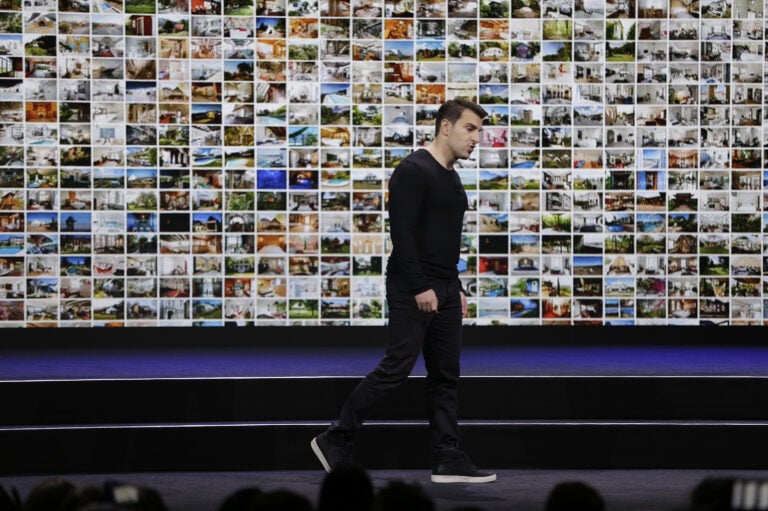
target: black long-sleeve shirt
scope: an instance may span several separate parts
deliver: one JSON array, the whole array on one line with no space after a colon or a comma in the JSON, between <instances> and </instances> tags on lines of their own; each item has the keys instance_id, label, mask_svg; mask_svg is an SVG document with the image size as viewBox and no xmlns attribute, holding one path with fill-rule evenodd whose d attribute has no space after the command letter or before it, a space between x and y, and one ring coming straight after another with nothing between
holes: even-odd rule
<instances>
[{"instance_id":1,"label":"black long-sleeve shirt","mask_svg":"<svg viewBox=\"0 0 768 511\"><path fill-rule=\"evenodd\" d=\"M405 280L415 295L431 288L427 278L434 277L444 279L457 278L463 217L468 205L467 196L456 170L444 168L426 149L419 149L404 158L394 170L389 182L389 205L390 233L393 246L387 265L388 274Z\"/></svg>"}]
</instances>

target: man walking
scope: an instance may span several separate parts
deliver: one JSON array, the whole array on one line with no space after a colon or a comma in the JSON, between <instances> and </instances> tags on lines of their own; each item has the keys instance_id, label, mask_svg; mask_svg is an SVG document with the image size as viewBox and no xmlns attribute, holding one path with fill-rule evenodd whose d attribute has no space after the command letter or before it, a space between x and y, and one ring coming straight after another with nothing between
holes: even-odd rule
<instances>
[{"instance_id":1,"label":"man walking","mask_svg":"<svg viewBox=\"0 0 768 511\"><path fill-rule=\"evenodd\" d=\"M467 302L457 271L464 212L469 204L460 179L453 167L456 160L469 158L479 141L482 121L487 115L483 108L468 100L458 98L445 102L436 112L434 140L428 145L406 156L394 170L389 183L389 205L390 231L393 248L386 268L386 289L389 314L385 354L376 368L363 379L348 397L337 420L323 433L312 439L311 448L327 472L351 462L353 441L369 411L407 378L422 351L427 372L426 387L432 451L432 481L439 483L481 483L495 481L497 475L479 470L459 446L458 409L458 387L463 318L467 311Z\"/></svg>"}]
</instances>

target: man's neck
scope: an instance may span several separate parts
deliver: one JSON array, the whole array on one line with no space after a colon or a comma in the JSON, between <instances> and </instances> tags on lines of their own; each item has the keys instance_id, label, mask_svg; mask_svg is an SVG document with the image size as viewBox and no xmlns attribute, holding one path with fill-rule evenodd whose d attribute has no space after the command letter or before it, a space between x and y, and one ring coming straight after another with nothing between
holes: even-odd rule
<instances>
[{"instance_id":1,"label":"man's neck","mask_svg":"<svg viewBox=\"0 0 768 511\"><path fill-rule=\"evenodd\" d=\"M442 144L439 144L437 140L433 140L425 149L447 170L452 170L456 158L452 157L450 150Z\"/></svg>"}]
</instances>

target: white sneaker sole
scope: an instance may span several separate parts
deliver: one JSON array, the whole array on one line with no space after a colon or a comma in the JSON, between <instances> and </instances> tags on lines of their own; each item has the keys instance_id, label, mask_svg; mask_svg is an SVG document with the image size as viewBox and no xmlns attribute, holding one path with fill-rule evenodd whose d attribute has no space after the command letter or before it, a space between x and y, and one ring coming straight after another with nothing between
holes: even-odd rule
<instances>
[{"instance_id":1,"label":"white sneaker sole","mask_svg":"<svg viewBox=\"0 0 768 511\"><path fill-rule=\"evenodd\" d=\"M496 481L496 474L492 474L482 477L477 477L453 475L431 475L431 482L436 483L486 483Z\"/></svg>"},{"instance_id":2,"label":"white sneaker sole","mask_svg":"<svg viewBox=\"0 0 768 511\"><path fill-rule=\"evenodd\" d=\"M316 441L316 438L313 438L310 444L313 451L316 456L321 463L326 472L331 473L331 468L324 455L323 454Z\"/></svg>"}]
</instances>

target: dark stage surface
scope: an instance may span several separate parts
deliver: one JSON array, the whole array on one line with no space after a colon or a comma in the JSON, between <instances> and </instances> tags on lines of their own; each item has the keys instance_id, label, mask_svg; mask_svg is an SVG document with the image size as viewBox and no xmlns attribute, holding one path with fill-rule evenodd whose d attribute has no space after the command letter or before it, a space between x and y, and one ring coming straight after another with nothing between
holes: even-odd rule
<instances>
[{"instance_id":1,"label":"dark stage surface","mask_svg":"<svg viewBox=\"0 0 768 511\"><path fill-rule=\"evenodd\" d=\"M100 348L13 350L0 352L0 380L54 379L199 378L361 376L374 367L382 353L381 346L349 347L318 346L305 348L243 347L164 349L114 349ZM768 376L768 347L750 346L719 347L715 346L584 346L578 347L556 346L470 346L465 346L462 357L462 374L469 376L713 376ZM418 362L412 374L419 376L424 374L423 362Z\"/></svg>"}]
</instances>

